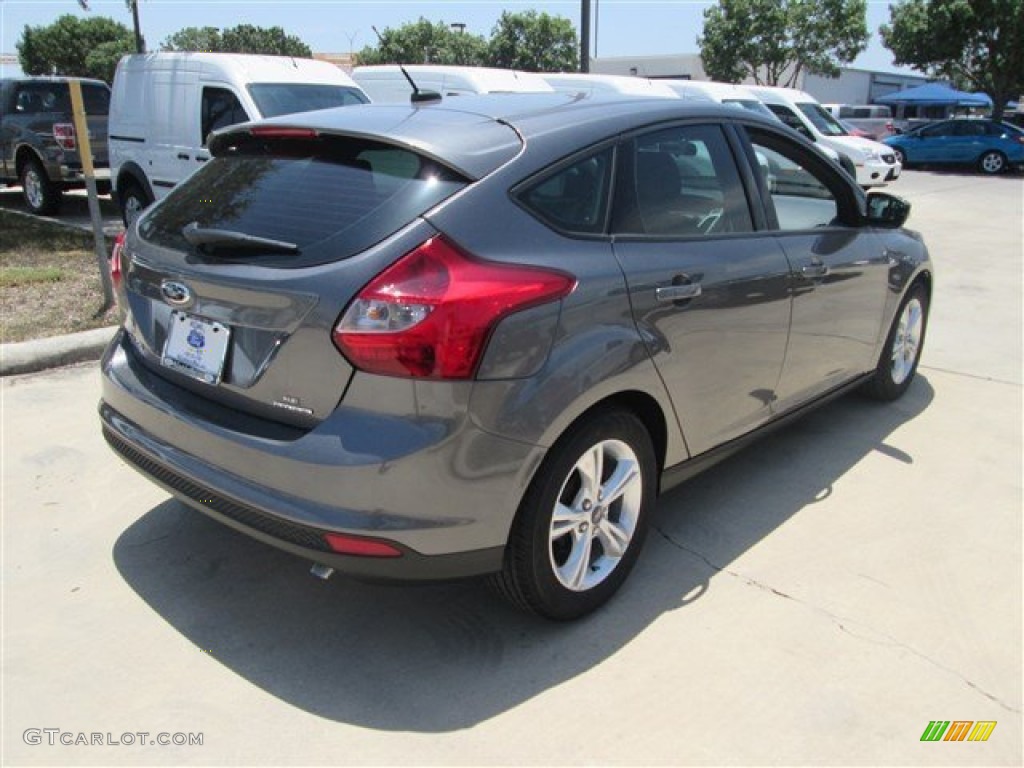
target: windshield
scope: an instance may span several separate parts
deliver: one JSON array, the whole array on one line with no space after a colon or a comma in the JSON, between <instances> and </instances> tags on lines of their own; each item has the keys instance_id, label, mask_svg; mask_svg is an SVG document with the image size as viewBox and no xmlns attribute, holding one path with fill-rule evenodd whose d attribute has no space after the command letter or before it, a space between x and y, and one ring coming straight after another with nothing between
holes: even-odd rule
<instances>
[{"instance_id":1,"label":"windshield","mask_svg":"<svg viewBox=\"0 0 1024 768\"><path fill-rule=\"evenodd\" d=\"M755 99L743 99L738 98L734 99L727 99L723 100L723 104L738 106L742 108L759 114L777 119L774 113L761 102Z\"/></svg>"},{"instance_id":2,"label":"windshield","mask_svg":"<svg viewBox=\"0 0 1024 768\"><path fill-rule=\"evenodd\" d=\"M826 136L844 136L849 134L837 120L819 104L815 103L800 103L796 105L800 110L811 122L820 133Z\"/></svg>"},{"instance_id":3,"label":"windshield","mask_svg":"<svg viewBox=\"0 0 1024 768\"><path fill-rule=\"evenodd\" d=\"M248 89L262 116L267 118L282 115L367 103L368 99L357 87L327 84L285 83L259 83L249 85Z\"/></svg>"}]
</instances>

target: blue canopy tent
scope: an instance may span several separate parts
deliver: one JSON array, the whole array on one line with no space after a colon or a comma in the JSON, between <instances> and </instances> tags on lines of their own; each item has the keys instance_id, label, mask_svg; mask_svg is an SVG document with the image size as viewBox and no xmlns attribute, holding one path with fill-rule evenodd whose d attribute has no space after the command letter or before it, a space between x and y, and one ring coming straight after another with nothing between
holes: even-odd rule
<instances>
[{"instance_id":1,"label":"blue canopy tent","mask_svg":"<svg viewBox=\"0 0 1024 768\"><path fill-rule=\"evenodd\" d=\"M939 105L988 108L992 106L992 101L985 93L971 93L960 91L938 83L931 83L893 93L874 99L878 104Z\"/></svg>"}]
</instances>

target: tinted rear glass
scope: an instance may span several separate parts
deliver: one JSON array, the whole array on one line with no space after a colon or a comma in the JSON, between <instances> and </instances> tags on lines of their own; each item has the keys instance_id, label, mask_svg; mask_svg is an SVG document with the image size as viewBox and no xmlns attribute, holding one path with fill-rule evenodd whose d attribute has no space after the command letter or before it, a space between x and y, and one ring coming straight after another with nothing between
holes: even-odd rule
<instances>
[{"instance_id":1,"label":"tinted rear glass","mask_svg":"<svg viewBox=\"0 0 1024 768\"><path fill-rule=\"evenodd\" d=\"M328 84L262 83L249 85L248 89L262 116L267 118L288 114L292 114L364 103L369 100L356 88Z\"/></svg>"},{"instance_id":2,"label":"tinted rear glass","mask_svg":"<svg viewBox=\"0 0 1024 768\"><path fill-rule=\"evenodd\" d=\"M15 111L20 114L62 113L71 114L71 107L69 87L66 82L38 82L19 84L15 101ZM92 83L82 83L81 86L84 108L87 115L107 116L109 112L110 90L104 86Z\"/></svg>"},{"instance_id":3,"label":"tinted rear glass","mask_svg":"<svg viewBox=\"0 0 1024 768\"><path fill-rule=\"evenodd\" d=\"M351 139L319 138L266 141L246 138L240 146L210 161L142 219L139 230L142 238L155 244L188 252L201 261L228 259L281 267L309 266L347 258L386 238L464 186L467 181L438 163L408 150L380 143ZM264 253L251 249L234 252L227 247L204 253L190 245L182 234L183 228L194 222L201 228L219 229L296 244L299 254Z\"/></svg>"}]
</instances>

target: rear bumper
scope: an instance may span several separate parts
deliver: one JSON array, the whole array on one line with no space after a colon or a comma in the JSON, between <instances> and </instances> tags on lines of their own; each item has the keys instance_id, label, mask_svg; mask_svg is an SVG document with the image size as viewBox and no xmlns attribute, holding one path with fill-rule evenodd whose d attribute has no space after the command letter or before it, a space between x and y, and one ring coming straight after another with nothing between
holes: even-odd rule
<instances>
[{"instance_id":1,"label":"rear bumper","mask_svg":"<svg viewBox=\"0 0 1024 768\"><path fill-rule=\"evenodd\" d=\"M530 465L536 448L493 437L462 419L445 429L437 425L395 423L392 433L376 435L391 454L374 456L366 440L367 418L342 407L313 430L286 440L234 431L197 415L187 407L190 395L147 371L133 353L123 331L118 333L102 361L103 392L99 413L105 438L114 450L132 466L194 508L264 543L361 578L402 581L448 579L500 571L507 534L523 491L520 468ZM403 553L400 557L378 558L337 554L323 536L331 531L390 542ZM360 453L349 447L357 430L363 430ZM375 428L387 431L390 418L376 420Z\"/></svg>"}]
</instances>

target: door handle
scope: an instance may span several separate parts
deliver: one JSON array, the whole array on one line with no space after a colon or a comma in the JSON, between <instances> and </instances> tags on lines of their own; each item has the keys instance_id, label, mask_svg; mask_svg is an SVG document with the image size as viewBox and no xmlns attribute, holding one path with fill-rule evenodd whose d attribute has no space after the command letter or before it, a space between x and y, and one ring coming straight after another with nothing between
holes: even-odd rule
<instances>
[{"instance_id":1,"label":"door handle","mask_svg":"<svg viewBox=\"0 0 1024 768\"><path fill-rule=\"evenodd\" d=\"M189 160L191 156L189 154L185 153L178 153L177 156L178 159L187 160Z\"/></svg>"},{"instance_id":2,"label":"door handle","mask_svg":"<svg viewBox=\"0 0 1024 768\"><path fill-rule=\"evenodd\" d=\"M822 278L828 275L830 270L828 266L819 262L816 262L803 266L801 271L803 276L810 279L817 279Z\"/></svg>"},{"instance_id":3,"label":"door handle","mask_svg":"<svg viewBox=\"0 0 1024 768\"><path fill-rule=\"evenodd\" d=\"M683 301L695 298L701 296L702 292L702 288L700 283L688 283L690 284L674 285L656 288L656 300L660 302L670 302Z\"/></svg>"},{"instance_id":4,"label":"door handle","mask_svg":"<svg viewBox=\"0 0 1024 768\"><path fill-rule=\"evenodd\" d=\"M199 162L206 162L210 159L208 157L197 155L195 159Z\"/></svg>"}]
</instances>

